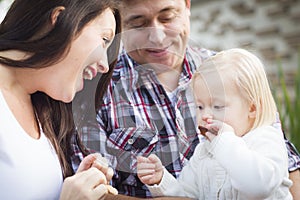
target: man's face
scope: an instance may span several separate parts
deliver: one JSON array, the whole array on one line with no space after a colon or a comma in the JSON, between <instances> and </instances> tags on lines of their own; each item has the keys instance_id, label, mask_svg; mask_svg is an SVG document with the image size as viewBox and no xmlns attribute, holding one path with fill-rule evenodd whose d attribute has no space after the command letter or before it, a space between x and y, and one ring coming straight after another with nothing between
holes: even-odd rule
<instances>
[{"instance_id":1,"label":"man's face","mask_svg":"<svg viewBox=\"0 0 300 200\"><path fill-rule=\"evenodd\" d=\"M149 64L154 68L178 69L181 70L186 47L190 31L190 4L189 0L142 0L131 0L129 1L125 1L121 9L122 20L123 24L123 31L122 40L125 48L129 55L139 64Z\"/></svg>"}]
</instances>

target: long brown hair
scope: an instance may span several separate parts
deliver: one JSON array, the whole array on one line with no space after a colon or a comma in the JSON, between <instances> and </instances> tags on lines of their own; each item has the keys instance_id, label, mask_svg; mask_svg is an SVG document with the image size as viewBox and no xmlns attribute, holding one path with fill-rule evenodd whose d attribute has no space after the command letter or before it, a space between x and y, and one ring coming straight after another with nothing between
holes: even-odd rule
<instances>
[{"instance_id":1,"label":"long brown hair","mask_svg":"<svg viewBox=\"0 0 300 200\"><path fill-rule=\"evenodd\" d=\"M36 0L15 0L8 11L0 26L0 51L13 50L18 50L30 53L32 56L22 60L15 60L0 56L0 63L12 67L35 68L47 67L61 60L68 52L72 41L78 36L85 25L97 17L107 8L111 8L114 12L117 26L116 33L120 30L120 16L118 11L116 2L111 0ZM71 139L76 130L73 117L72 108L72 103L64 103L53 99L44 93L38 92L31 95L32 104L46 136L50 140L58 155L63 172L64 177L74 174L71 164L70 158L73 152L71 146ZM54 27L50 30L45 32L46 27L50 23L52 10L62 5L65 8L59 15ZM98 82L105 88L111 76L111 71ZM115 40L109 49L109 52L118 52L118 47L119 41ZM114 62L111 62L110 71L113 69ZM116 58L109 55L111 59Z\"/></svg>"}]
</instances>

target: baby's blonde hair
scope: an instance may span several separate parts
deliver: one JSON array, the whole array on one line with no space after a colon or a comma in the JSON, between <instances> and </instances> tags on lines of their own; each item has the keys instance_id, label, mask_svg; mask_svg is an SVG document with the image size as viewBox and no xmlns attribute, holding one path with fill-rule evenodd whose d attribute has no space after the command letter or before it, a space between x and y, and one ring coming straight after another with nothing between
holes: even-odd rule
<instances>
[{"instance_id":1,"label":"baby's blonde hair","mask_svg":"<svg viewBox=\"0 0 300 200\"><path fill-rule=\"evenodd\" d=\"M194 89L194 83L198 76L202 76L206 72L217 71L222 78L222 73L230 74L225 78L232 78L242 95L249 104L253 104L256 108L256 117L252 129L256 128L263 125L269 125L275 122L276 114L277 110L275 102L271 92L267 77L262 63L255 55L244 49L235 48L220 52L204 61L197 71L194 75L192 81L192 86Z\"/></svg>"}]
</instances>

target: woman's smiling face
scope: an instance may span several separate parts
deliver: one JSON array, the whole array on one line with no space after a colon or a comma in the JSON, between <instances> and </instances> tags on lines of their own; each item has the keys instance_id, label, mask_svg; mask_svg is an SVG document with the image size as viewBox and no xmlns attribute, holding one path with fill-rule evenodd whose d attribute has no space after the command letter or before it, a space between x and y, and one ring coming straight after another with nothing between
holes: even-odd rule
<instances>
[{"instance_id":1,"label":"woman's smiling face","mask_svg":"<svg viewBox=\"0 0 300 200\"><path fill-rule=\"evenodd\" d=\"M84 79L88 79L90 80L96 76L97 72L106 73L109 69L109 64L107 58L107 50L114 38L116 25L115 19L111 9L108 8L100 15L85 26L77 38L72 43L69 51L66 57L56 64L50 67L44 68L45 79L44 83L46 84L43 91L53 98L64 102L68 102L72 101L76 93L84 88Z\"/></svg>"}]
</instances>

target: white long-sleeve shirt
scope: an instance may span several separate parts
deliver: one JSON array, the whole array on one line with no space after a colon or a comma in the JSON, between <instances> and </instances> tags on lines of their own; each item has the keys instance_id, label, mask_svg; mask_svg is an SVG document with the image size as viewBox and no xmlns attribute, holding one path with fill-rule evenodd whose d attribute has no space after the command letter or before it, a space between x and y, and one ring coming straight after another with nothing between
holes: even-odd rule
<instances>
[{"instance_id":1,"label":"white long-sleeve shirt","mask_svg":"<svg viewBox=\"0 0 300 200\"><path fill-rule=\"evenodd\" d=\"M254 130L241 137L236 136L233 132L225 132L217 136L212 142L206 141L198 145L189 163L184 167L182 172L177 180L165 170L160 185L148 186L153 196L161 196L165 195L174 196L186 196L199 199L206 199L210 200L219 199L237 200L254 199L270 199L283 200L293 199L288 189L292 185L292 181L288 179L288 163L287 152L282 134L272 126L265 126Z\"/></svg>"}]
</instances>

